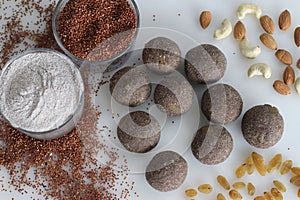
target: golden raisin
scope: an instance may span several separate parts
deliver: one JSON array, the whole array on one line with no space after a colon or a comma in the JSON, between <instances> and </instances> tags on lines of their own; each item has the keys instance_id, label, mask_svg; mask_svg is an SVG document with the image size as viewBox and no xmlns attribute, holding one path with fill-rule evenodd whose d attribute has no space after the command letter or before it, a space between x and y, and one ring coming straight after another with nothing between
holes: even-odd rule
<instances>
[{"instance_id":1,"label":"golden raisin","mask_svg":"<svg viewBox=\"0 0 300 200\"><path fill-rule=\"evenodd\" d=\"M207 194L211 193L213 189L211 185L209 184L203 184L198 187L198 191L202 193Z\"/></svg>"},{"instance_id":2,"label":"golden raisin","mask_svg":"<svg viewBox=\"0 0 300 200\"><path fill-rule=\"evenodd\" d=\"M218 193L217 198L217 200L226 200L225 196L221 193Z\"/></svg>"},{"instance_id":3,"label":"golden raisin","mask_svg":"<svg viewBox=\"0 0 300 200\"><path fill-rule=\"evenodd\" d=\"M253 199L256 200L266 200L264 196L257 196Z\"/></svg>"},{"instance_id":4,"label":"golden raisin","mask_svg":"<svg viewBox=\"0 0 300 200\"><path fill-rule=\"evenodd\" d=\"M283 175L289 172L292 167L293 162L291 161L293 160L286 160L286 161L282 163L282 165L280 169L280 174Z\"/></svg>"},{"instance_id":5,"label":"golden raisin","mask_svg":"<svg viewBox=\"0 0 300 200\"><path fill-rule=\"evenodd\" d=\"M300 175L297 175L295 176L290 179L290 183L291 183L296 186L300 187Z\"/></svg>"},{"instance_id":6,"label":"golden raisin","mask_svg":"<svg viewBox=\"0 0 300 200\"><path fill-rule=\"evenodd\" d=\"M229 190L230 189L230 185L226 178L224 176L220 175L218 177L217 175L217 180L220 185L226 190Z\"/></svg>"},{"instance_id":7,"label":"golden raisin","mask_svg":"<svg viewBox=\"0 0 300 200\"><path fill-rule=\"evenodd\" d=\"M292 173L294 173L296 175L300 175L300 167L292 167L291 169Z\"/></svg>"},{"instance_id":8,"label":"golden raisin","mask_svg":"<svg viewBox=\"0 0 300 200\"><path fill-rule=\"evenodd\" d=\"M280 191L276 188L272 188L271 190L271 194L274 196L275 200L283 200L283 197Z\"/></svg>"},{"instance_id":9,"label":"golden raisin","mask_svg":"<svg viewBox=\"0 0 300 200\"><path fill-rule=\"evenodd\" d=\"M233 189L229 191L229 195L232 200L241 200L242 199L242 195L237 191L234 189Z\"/></svg>"},{"instance_id":10,"label":"golden raisin","mask_svg":"<svg viewBox=\"0 0 300 200\"><path fill-rule=\"evenodd\" d=\"M185 195L188 197L193 197L197 195L197 191L194 189L189 189L185 190Z\"/></svg>"},{"instance_id":11,"label":"golden raisin","mask_svg":"<svg viewBox=\"0 0 300 200\"><path fill-rule=\"evenodd\" d=\"M244 176L247 170L247 166L245 163L241 165L236 169L235 174L237 178L240 178Z\"/></svg>"},{"instance_id":12,"label":"golden raisin","mask_svg":"<svg viewBox=\"0 0 300 200\"><path fill-rule=\"evenodd\" d=\"M243 182L236 182L233 184L233 188L237 189L241 189L245 188L246 184Z\"/></svg>"},{"instance_id":13,"label":"golden raisin","mask_svg":"<svg viewBox=\"0 0 300 200\"><path fill-rule=\"evenodd\" d=\"M255 194L256 190L255 186L250 182L247 184L247 191L250 196L253 196Z\"/></svg>"},{"instance_id":14,"label":"golden raisin","mask_svg":"<svg viewBox=\"0 0 300 200\"><path fill-rule=\"evenodd\" d=\"M282 155L280 154L276 154L270 161L268 164L268 165L267 169L268 173L273 173L278 169L279 169L280 166L282 162Z\"/></svg>"},{"instance_id":15,"label":"golden raisin","mask_svg":"<svg viewBox=\"0 0 300 200\"><path fill-rule=\"evenodd\" d=\"M275 199L271 193L269 192L264 192L264 196L266 200L275 200Z\"/></svg>"},{"instance_id":16,"label":"golden raisin","mask_svg":"<svg viewBox=\"0 0 300 200\"><path fill-rule=\"evenodd\" d=\"M247 172L249 175L253 173L254 171L255 166L254 165L253 161L252 156L249 156L246 160Z\"/></svg>"},{"instance_id":17,"label":"golden raisin","mask_svg":"<svg viewBox=\"0 0 300 200\"><path fill-rule=\"evenodd\" d=\"M286 188L285 185L281 182L277 180L274 180L273 183L278 190L282 192L286 192Z\"/></svg>"},{"instance_id":18,"label":"golden raisin","mask_svg":"<svg viewBox=\"0 0 300 200\"><path fill-rule=\"evenodd\" d=\"M255 166L257 170L261 176L265 176L267 170L265 158L261 155L255 152L252 152L252 158Z\"/></svg>"}]
</instances>

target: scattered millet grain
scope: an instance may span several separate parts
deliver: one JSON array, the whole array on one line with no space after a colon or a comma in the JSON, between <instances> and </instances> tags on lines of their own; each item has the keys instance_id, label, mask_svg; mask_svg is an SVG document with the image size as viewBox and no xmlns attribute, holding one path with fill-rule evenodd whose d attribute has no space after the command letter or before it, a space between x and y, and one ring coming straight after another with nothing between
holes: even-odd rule
<instances>
[{"instance_id":1,"label":"scattered millet grain","mask_svg":"<svg viewBox=\"0 0 300 200\"><path fill-rule=\"evenodd\" d=\"M4 24L0 28L0 48L2 49L0 52L0 70L4 65L11 57L16 55L25 49L29 49L34 47L41 48L52 48L57 50L59 49L57 44L52 33L52 15L56 0L51 0L47 1L48 3L41 7L41 0L37 1L33 0L25 0L27 1L16 0L13 2L6 0L0 0L0 5L6 5L6 2L10 2L14 7L14 12L12 13L7 10L7 6L0 7L1 15L3 16ZM29 16L32 19L35 21L24 23L24 19Z\"/></svg>"}]
</instances>

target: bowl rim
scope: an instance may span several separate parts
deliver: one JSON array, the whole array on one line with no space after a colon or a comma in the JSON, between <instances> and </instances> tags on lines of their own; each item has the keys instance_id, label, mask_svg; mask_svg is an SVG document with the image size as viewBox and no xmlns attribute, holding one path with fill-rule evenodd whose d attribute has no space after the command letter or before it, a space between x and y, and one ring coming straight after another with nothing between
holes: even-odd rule
<instances>
[{"instance_id":1,"label":"bowl rim","mask_svg":"<svg viewBox=\"0 0 300 200\"><path fill-rule=\"evenodd\" d=\"M72 65L78 74L81 80L81 89L80 100L77 107L72 114L67 117L61 125L55 128L46 131L36 132L13 126L10 121L6 116L2 114L1 110L0 108L0 113L3 118L14 128L26 134L39 135L45 135L53 132L58 130L62 128L71 121L74 117L80 110L82 105L84 106L84 92L85 88L83 79L80 71L77 67L77 66L69 57L64 54L52 49L44 48L34 48L27 50L17 55L12 57L4 66L0 74L0 78L1 80L4 73L11 64L18 59L29 54L36 53L52 53L63 58L64 59Z\"/></svg>"},{"instance_id":2,"label":"bowl rim","mask_svg":"<svg viewBox=\"0 0 300 200\"><path fill-rule=\"evenodd\" d=\"M140 26L140 11L139 11L137 3L133 0L125 0L130 4L134 11L136 19L136 24L135 33L129 44L120 52L112 57L108 58L104 60L93 60L83 59L78 57L65 48L65 47L62 42L58 33L57 26L59 15L61 8L65 6L65 4L70 0L59 0L54 9L52 19L52 28L54 37L56 41L59 46L64 52L69 57L76 62L79 62L80 64L85 63L97 64L98 63L107 63L109 64L124 55L134 44L137 38Z\"/></svg>"}]
</instances>

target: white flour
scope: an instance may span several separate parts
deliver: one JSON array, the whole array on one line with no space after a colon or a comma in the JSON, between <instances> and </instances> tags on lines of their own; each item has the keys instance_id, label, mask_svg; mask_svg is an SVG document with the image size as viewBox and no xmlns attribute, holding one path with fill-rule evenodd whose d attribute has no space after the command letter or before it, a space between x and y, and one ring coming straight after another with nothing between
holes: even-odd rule
<instances>
[{"instance_id":1,"label":"white flour","mask_svg":"<svg viewBox=\"0 0 300 200\"><path fill-rule=\"evenodd\" d=\"M65 60L60 55L49 52L32 52L16 60L3 70L0 79L0 110L4 117L16 128L20 128L27 131L34 132L42 132L54 129L64 124L70 115L74 114L79 105L84 88L82 79L79 72L73 64Z\"/></svg>"}]
</instances>

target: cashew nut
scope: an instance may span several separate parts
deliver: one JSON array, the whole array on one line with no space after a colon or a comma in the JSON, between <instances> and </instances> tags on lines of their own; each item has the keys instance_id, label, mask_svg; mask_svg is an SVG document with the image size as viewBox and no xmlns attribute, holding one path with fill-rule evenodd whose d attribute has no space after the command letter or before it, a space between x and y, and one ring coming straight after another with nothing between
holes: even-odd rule
<instances>
[{"instance_id":1,"label":"cashew nut","mask_svg":"<svg viewBox=\"0 0 300 200\"><path fill-rule=\"evenodd\" d=\"M239 19L243 19L247 14L251 14L255 16L256 16L257 20L258 19L261 17L262 13L262 11L258 5L250 3L246 3L244 4L240 4L240 5L237 10L237 15Z\"/></svg>"},{"instance_id":2,"label":"cashew nut","mask_svg":"<svg viewBox=\"0 0 300 200\"><path fill-rule=\"evenodd\" d=\"M257 57L261 52L261 48L258 46L249 46L249 42L250 43L247 37L244 37L240 42L240 50L243 56L247 57L245 58L253 59Z\"/></svg>"},{"instance_id":3,"label":"cashew nut","mask_svg":"<svg viewBox=\"0 0 300 200\"><path fill-rule=\"evenodd\" d=\"M252 65L251 65L248 71L248 77L251 78L258 75L262 75L267 79L269 79L270 78L272 74L272 70L271 69L267 64L263 63L257 63Z\"/></svg>"},{"instance_id":4,"label":"cashew nut","mask_svg":"<svg viewBox=\"0 0 300 200\"><path fill-rule=\"evenodd\" d=\"M228 20L230 19L224 19L222 22L222 26L219 28L215 30L214 35L214 39L219 40L220 40L227 37L228 36L229 36L232 31L232 25L230 21Z\"/></svg>"},{"instance_id":5,"label":"cashew nut","mask_svg":"<svg viewBox=\"0 0 300 200\"><path fill-rule=\"evenodd\" d=\"M297 78L294 84L295 89L298 94L300 95L300 77L298 78Z\"/></svg>"}]
</instances>

